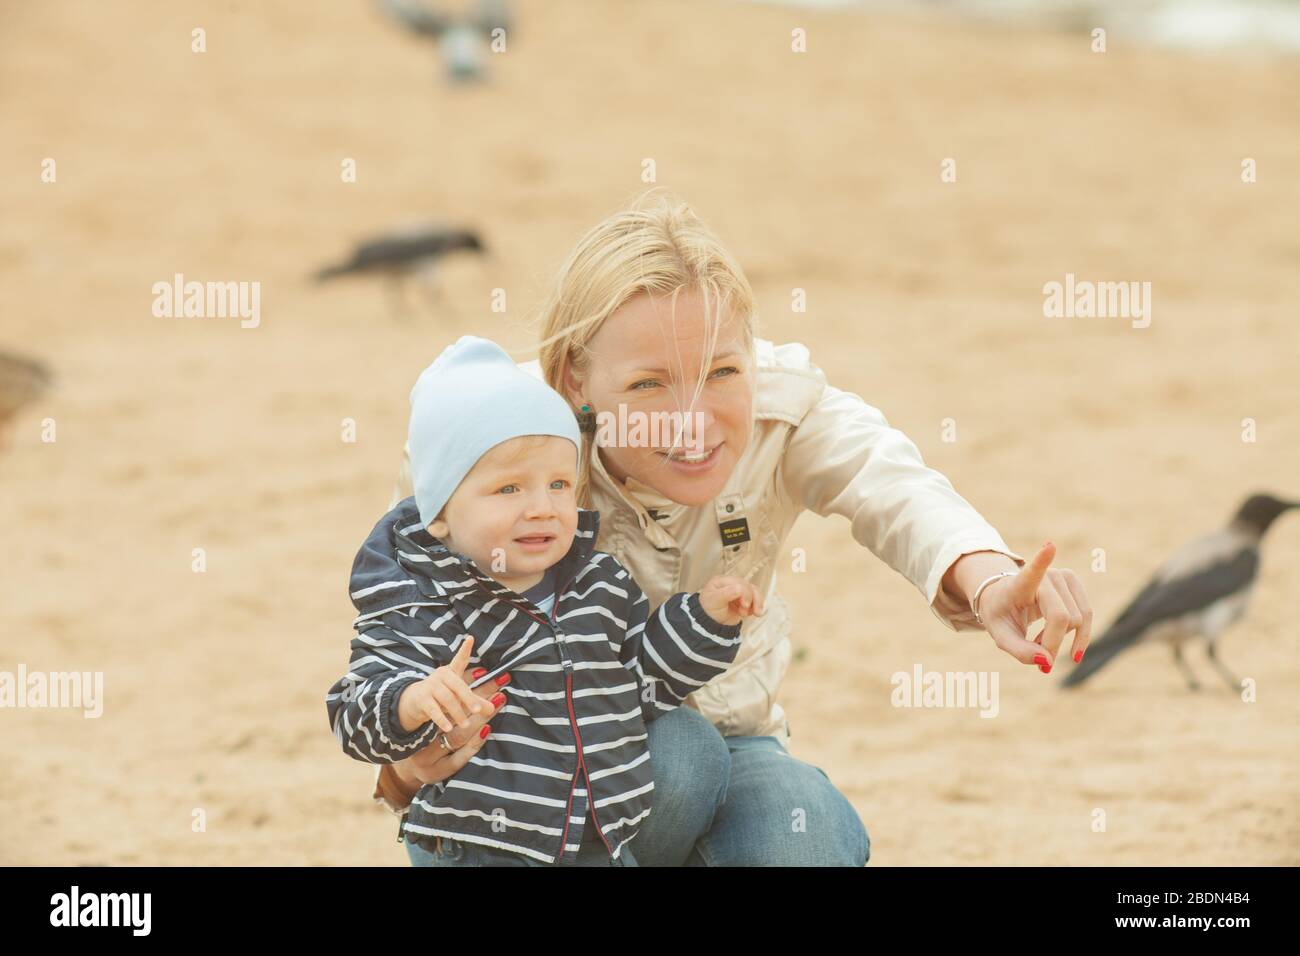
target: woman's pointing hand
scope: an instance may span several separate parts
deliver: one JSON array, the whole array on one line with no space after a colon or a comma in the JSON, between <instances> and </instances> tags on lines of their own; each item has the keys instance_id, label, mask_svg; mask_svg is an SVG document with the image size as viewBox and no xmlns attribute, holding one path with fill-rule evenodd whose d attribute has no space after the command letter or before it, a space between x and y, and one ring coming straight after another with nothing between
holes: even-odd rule
<instances>
[{"instance_id":1,"label":"woman's pointing hand","mask_svg":"<svg viewBox=\"0 0 1300 956\"><path fill-rule=\"evenodd\" d=\"M1014 575L995 580L982 591L976 608L988 632L998 647L1022 662L1036 664L1043 673L1050 672L1065 636L1073 631L1074 637L1070 653L1076 663L1081 660L1090 640L1093 614L1083 582L1073 570L1051 568L1056 547L1048 540L1028 563ZM1046 619L1045 626L1032 642L1027 636L1029 627L1040 618Z\"/></svg>"}]
</instances>

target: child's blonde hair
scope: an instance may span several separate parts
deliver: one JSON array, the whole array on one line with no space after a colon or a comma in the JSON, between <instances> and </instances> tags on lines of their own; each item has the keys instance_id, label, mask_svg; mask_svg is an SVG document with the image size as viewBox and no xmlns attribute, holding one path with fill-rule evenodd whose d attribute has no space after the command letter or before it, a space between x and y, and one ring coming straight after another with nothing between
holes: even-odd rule
<instances>
[{"instance_id":1,"label":"child's blonde hair","mask_svg":"<svg viewBox=\"0 0 1300 956\"><path fill-rule=\"evenodd\" d=\"M539 362L545 381L568 400L564 382L570 369L579 378L585 377L591 359L586 346L607 318L636 295L671 296L675 315L676 297L683 291L699 291L704 303L707 348L692 403L698 398L714 353L724 310L732 312L741 323L744 346L752 357L756 325L752 291L741 267L687 203L659 186L637 195L626 207L602 221L583 236L562 265L553 288L540 312ZM576 493L580 507L590 507L590 469L592 433L584 433Z\"/></svg>"}]
</instances>

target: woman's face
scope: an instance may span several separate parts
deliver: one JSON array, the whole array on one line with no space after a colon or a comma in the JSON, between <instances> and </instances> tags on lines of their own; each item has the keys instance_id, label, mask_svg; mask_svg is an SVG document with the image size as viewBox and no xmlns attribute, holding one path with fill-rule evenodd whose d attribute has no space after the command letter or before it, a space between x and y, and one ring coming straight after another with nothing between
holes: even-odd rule
<instances>
[{"instance_id":1,"label":"woman's face","mask_svg":"<svg viewBox=\"0 0 1300 956\"><path fill-rule=\"evenodd\" d=\"M599 417L625 418L629 425L625 433L613 428L614 440L601 445L599 452L607 471L620 482L631 476L677 503L696 506L713 500L722 490L745 449L751 433L754 372L738 316L724 311L712 363L701 373L707 345L704 303L698 290L679 293L674 321L672 297L641 294L629 300L606 320L588 345L591 357L585 380L570 379L569 396L579 408L585 402ZM675 421L688 421L690 429L671 458L673 430L653 424L665 422L675 413ZM637 439L636 419L646 422L645 440ZM703 451L707 455L701 462L682 460ZM701 378L705 379L695 403L690 403Z\"/></svg>"}]
</instances>

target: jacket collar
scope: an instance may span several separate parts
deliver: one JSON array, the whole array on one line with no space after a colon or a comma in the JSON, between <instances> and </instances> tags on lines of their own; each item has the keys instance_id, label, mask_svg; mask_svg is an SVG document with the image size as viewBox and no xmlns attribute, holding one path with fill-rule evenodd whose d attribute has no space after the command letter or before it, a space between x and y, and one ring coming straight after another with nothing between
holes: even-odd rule
<instances>
[{"instance_id":1,"label":"jacket collar","mask_svg":"<svg viewBox=\"0 0 1300 956\"><path fill-rule=\"evenodd\" d=\"M500 604L500 599L522 601L521 595L484 573L471 558L451 550L439 539L430 534L420 521L413 496L399 504L397 518L392 527L398 562L406 573L410 574L424 597L452 602L461 601L480 610L492 600ZM569 550L557 565L557 589L563 590L593 556L601 517L598 511L579 508L577 527Z\"/></svg>"},{"instance_id":2,"label":"jacket collar","mask_svg":"<svg viewBox=\"0 0 1300 956\"><path fill-rule=\"evenodd\" d=\"M630 477L626 482L620 481L610 475L603 463L597 447L594 442L590 446L590 475L592 483L614 499L620 502L635 514L644 528L649 519L648 509L662 507L666 509L677 504L663 497L657 492Z\"/></svg>"}]
</instances>

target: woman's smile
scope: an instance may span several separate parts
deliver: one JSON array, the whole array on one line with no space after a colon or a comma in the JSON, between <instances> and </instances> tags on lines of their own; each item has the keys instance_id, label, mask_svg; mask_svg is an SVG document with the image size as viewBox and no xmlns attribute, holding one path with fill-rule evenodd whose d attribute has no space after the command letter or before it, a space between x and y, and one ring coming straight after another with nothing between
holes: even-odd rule
<instances>
[{"instance_id":1,"label":"woman's smile","mask_svg":"<svg viewBox=\"0 0 1300 956\"><path fill-rule=\"evenodd\" d=\"M696 475L709 470L714 467L719 458L718 450L726 443L720 442L701 454L690 452L684 452L673 454L661 452L655 453L670 463L674 469L688 475Z\"/></svg>"}]
</instances>

